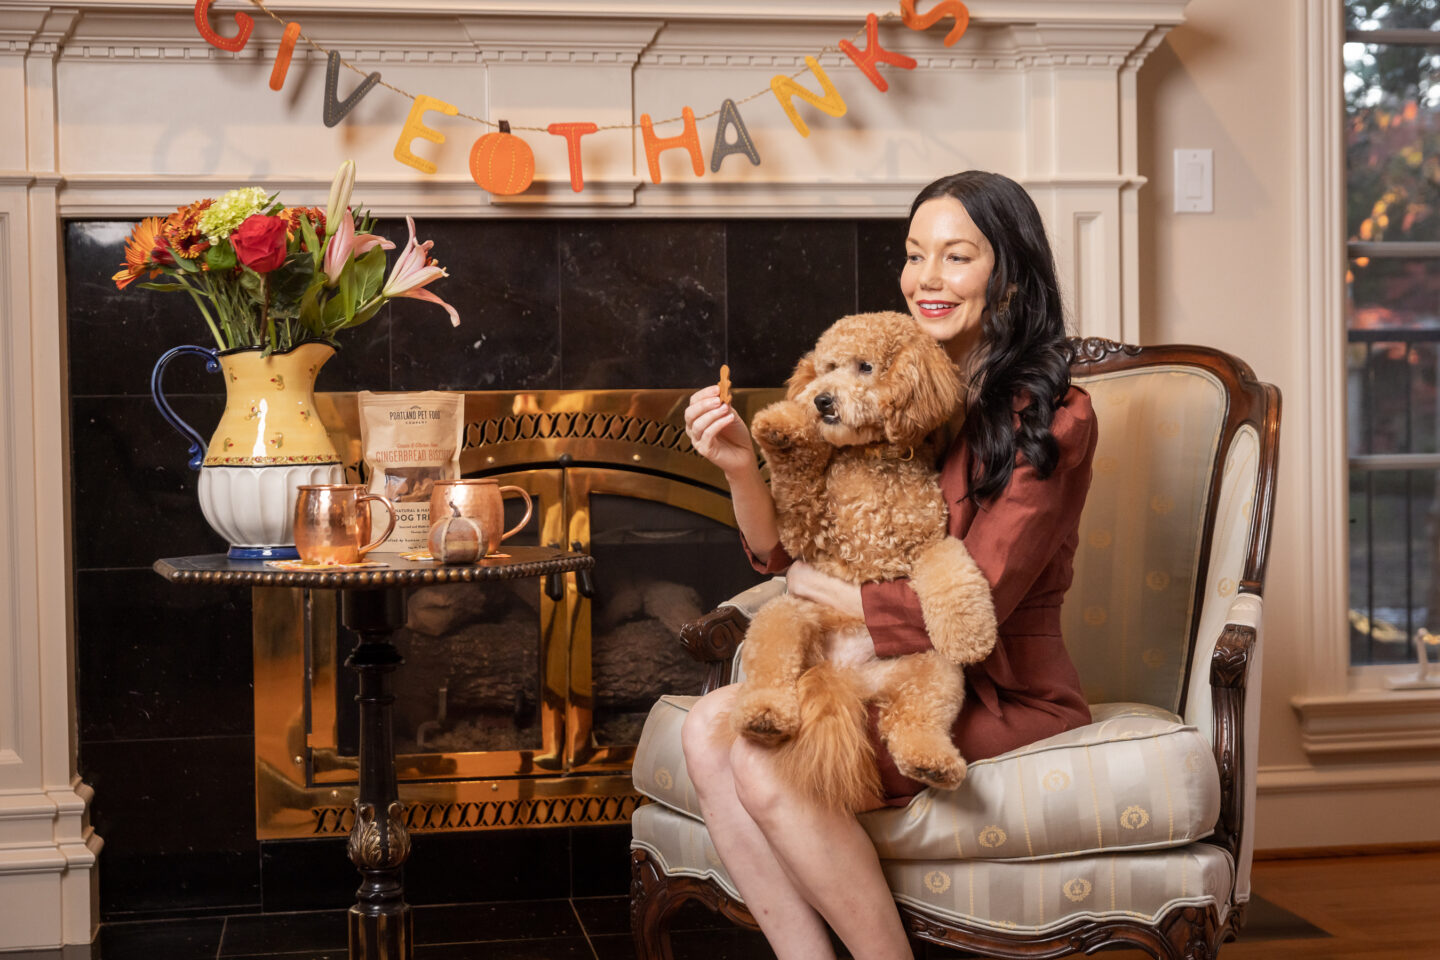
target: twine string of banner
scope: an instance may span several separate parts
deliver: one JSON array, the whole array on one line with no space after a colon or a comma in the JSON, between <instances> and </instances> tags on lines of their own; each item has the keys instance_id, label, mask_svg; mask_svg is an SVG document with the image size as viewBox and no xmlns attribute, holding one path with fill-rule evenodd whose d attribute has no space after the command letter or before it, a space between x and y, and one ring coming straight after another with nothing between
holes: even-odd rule
<instances>
[{"instance_id":1,"label":"twine string of banner","mask_svg":"<svg viewBox=\"0 0 1440 960\"><path fill-rule=\"evenodd\" d=\"M283 27L289 22L269 9L263 0L248 0L255 6ZM302 29L297 34L298 39L327 58L332 52L313 41ZM457 111L455 115L489 127L499 129L501 124L483 117ZM380 78L376 84L413 101L417 100L415 95ZM612 124L597 127L601 131L618 129L631 130L642 129L640 124ZM772 93L768 87L742 99L733 102L737 105L744 104ZM339 63L362 77L368 77L369 73L341 57ZM891 22L902 19L899 13L892 11L877 16L881 23ZM509 129L547 133L548 127L510 125ZM724 106L694 118L696 122L707 120L720 114ZM841 52L841 48L836 45L825 45L818 56ZM653 122L655 126L685 120L682 115ZM808 65L789 75L790 80L795 80L808 71ZM851 40L857 39L866 32L863 25L852 35Z\"/></svg>"}]
</instances>

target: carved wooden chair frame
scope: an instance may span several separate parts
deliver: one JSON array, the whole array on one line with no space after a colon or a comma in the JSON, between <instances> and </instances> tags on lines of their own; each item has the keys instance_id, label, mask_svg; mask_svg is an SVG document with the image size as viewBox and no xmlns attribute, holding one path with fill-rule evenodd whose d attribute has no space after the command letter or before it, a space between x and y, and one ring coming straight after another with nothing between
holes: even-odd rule
<instances>
[{"instance_id":1,"label":"carved wooden chair frame","mask_svg":"<svg viewBox=\"0 0 1440 960\"><path fill-rule=\"evenodd\" d=\"M1239 593L1262 596L1278 465L1280 397L1277 387L1257 380L1248 365L1232 356L1206 347L1171 345L1141 348L1098 338L1073 339L1069 343L1071 370L1078 375L1102 374L1158 365L1199 366L1217 377L1227 390L1228 406L1211 479L1198 570L1208 569L1216 507L1229 446L1237 430L1248 423L1257 431L1259 443L1257 495ZM1129 944L1163 960L1206 960L1215 956L1221 943L1234 939L1244 921L1245 905L1232 901L1223 924L1214 908L1178 907L1151 923L1138 919L1081 920L1043 935L1006 935L990 929L932 917L902 903L898 907L917 956L923 955L922 943L929 942L1005 958L1033 958L1091 954L1104 947ZM1243 733L1247 681L1257 638L1254 628L1228 623L1218 641L1209 667L1215 726L1214 751L1221 783L1221 809L1213 835L1203 841L1221 846L1239 865L1242 840L1245 756ZM697 900L741 926L759 929L747 907L710 880L666 875L644 850L632 851L631 916L633 933L639 960L672 960L668 928L670 916L687 900ZM730 663L749 621L736 607L723 606L682 628L681 642L694 657L708 665L705 693L725 683ZM1193 616L1187 654L1193 662L1199 617ZM1199 610L1205 577L1197 575L1195 610Z\"/></svg>"}]
</instances>

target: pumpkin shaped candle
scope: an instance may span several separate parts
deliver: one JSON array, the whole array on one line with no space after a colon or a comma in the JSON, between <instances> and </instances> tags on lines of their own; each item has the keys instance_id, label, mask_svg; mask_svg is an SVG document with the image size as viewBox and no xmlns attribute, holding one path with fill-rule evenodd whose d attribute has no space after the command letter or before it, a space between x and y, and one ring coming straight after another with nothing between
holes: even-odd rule
<instances>
[{"instance_id":1,"label":"pumpkin shaped candle","mask_svg":"<svg viewBox=\"0 0 1440 960\"><path fill-rule=\"evenodd\" d=\"M451 504L454 516L442 517L431 525L428 536L429 551L434 559L444 564L459 564L472 563L482 558L486 554L487 538L479 518L461 516L458 508Z\"/></svg>"}]
</instances>

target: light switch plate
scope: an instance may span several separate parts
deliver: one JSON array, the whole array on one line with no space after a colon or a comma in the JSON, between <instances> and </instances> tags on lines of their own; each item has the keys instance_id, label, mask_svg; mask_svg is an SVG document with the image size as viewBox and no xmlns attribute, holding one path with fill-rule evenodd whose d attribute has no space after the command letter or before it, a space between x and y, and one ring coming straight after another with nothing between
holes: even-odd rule
<instances>
[{"instance_id":1,"label":"light switch plate","mask_svg":"<svg viewBox=\"0 0 1440 960\"><path fill-rule=\"evenodd\" d=\"M1174 154L1175 213L1213 213L1213 149L1175 149Z\"/></svg>"}]
</instances>

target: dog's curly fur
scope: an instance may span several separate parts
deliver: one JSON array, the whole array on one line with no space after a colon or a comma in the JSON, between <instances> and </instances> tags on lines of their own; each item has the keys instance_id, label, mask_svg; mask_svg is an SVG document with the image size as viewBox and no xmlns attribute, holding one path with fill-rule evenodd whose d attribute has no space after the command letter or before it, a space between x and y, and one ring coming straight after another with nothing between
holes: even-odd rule
<instances>
[{"instance_id":1,"label":"dog's curly fur","mask_svg":"<svg viewBox=\"0 0 1440 960\"><path fill-rule=\"evenodd\" d=\"M760 609L748 629L743 654L745 678L730 719L735 732L778 749L777 760L789 780L820 802L854 811L872 805L879 793L878 773L867 732L867 702L878 706L880 734L903 774L940 788L955 788L967 769L950 736L964 697L963 665L981 661L995 645L996 625L988 583L960 542L947 536L948 509L938 483L932 439L962 401L958 373L943 349L907 314L885 312L842 317L799 363L787 386L787 398L763 409L753 420L752 433L769 462L780 540L790 555L851 583L910 577L935 650L844 667L826 659L836 637L865 628L864 622L825 605L786 595Z\"/></svg>"}]
</instances>

